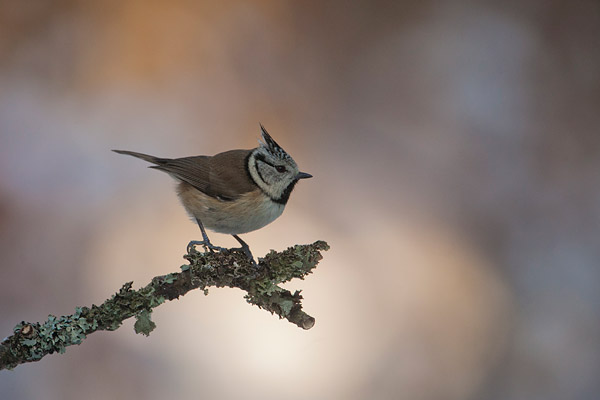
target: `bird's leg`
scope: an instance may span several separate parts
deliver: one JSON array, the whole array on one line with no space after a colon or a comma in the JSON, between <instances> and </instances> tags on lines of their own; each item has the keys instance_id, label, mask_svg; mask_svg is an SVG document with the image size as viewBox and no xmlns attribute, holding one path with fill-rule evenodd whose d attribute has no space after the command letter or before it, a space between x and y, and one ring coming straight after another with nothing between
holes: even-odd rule
<instances>
[{"instance_id":1,"label":"bird's leg","mask_svg":"<svg viewBox=\"0 0 600 400\"><path fill-rule=\"evenodd\" d=\"M243 251L250 260L254 266L258 266L254 259L249 247L247 243L241 239L238 235L234 234L232 236L239 242L242 247L234 250L239 250Z\"/></svg>"},{"instance_id":2,"label":"bird's leg","mask_svg":"<svg viewBox=\"0 0 600 400\"><path fill-rule=\"evenodd\" d=\"M212 252L213 251L222 251L227 249L221 247L212 245L201 222L197 217L196 220L200 228L202 233L203 239L202 241L190 241L187 246L187 252L190 253L191 247L197 245L201 245Z\"/></svg>"}]
</instances>

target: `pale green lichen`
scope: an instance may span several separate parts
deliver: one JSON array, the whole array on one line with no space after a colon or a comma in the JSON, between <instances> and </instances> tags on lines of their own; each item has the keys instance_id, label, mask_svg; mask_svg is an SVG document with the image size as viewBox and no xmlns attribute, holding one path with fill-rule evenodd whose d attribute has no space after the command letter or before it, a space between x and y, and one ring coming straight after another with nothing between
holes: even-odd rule
<instances>
[{"instance_id":1,"label":"pale green lichen","mask_svg":"<svg viewBox=\"0 0 600 400\"><path fill-rule=\"evenodd\" d=\"M185 257L190 264L182 266L180 272L154 278L150 284L138 290L132 290L133 281L125 283L118 292L99 306L77 307L72 315L57 317L51 314L44 323L32 323L22 322L14 327L13 335L0 342L0 369L11 369L24 362L36 361L48 354L65 352L66 347L80 343L91 333L98 330L117 330L125 319L135 317L134 331L147 336L157 326L151 319L151 310L167 300L173 300L193 289L201 289L208 295L208 287L237 287L247 292L245 297L248 302L288 320L304 329L310 329L316 320L302 311L300 291L292 293L277 285L295 278L304 279L322 258L320 252L330 249L326 242L318 241L310 245L297 245L279 253L272 251L261 260L257 269L242 252L233 251L210 253L201 253L193 249Z\"/></svg>"},{"instance_id":2,"label":"pale green lichen","mask_svg":"<svg viewBox=\"0 0 600 400\"><path fill-rule=\"evenodd\" d=\"M146 336L149 336L151 332L155 329L156 325L151 319L151 311L145 310L136 315L136 321L134 325L134 329L136 333L140 333Z\"/></svg>"}]
</instances>

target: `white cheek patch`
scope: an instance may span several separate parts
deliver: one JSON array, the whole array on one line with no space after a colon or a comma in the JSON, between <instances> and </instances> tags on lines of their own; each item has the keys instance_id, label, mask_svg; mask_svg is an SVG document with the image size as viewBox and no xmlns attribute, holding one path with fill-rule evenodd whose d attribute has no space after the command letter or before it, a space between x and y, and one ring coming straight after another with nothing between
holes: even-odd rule
<instances>
[{"instance_id":1,"label":"white cheek patch","mask_svg":"<svg viewBox=\"0 0 600 400\"><path fill-rule=\"evenodd\" d=\"M285 204L289 195L288 188L293 186L298 169L293 159L287 155L285 157L278 157L272 153L268 153L260 149L255 149L248 161L248 170L252 179L265 195L275 202ZM276 171L276 166L284 166L288 172L280 172Z\"/></svg>"}]
</instances>

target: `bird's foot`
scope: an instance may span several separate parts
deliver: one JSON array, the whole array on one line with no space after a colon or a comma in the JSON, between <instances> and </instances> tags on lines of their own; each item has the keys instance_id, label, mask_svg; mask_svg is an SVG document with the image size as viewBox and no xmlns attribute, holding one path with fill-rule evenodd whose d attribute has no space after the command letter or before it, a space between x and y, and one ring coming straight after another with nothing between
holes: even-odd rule
<instances>
[{"instance_id":1,"label":"bird's foot","mask_svg":"<svg viewBox=\"0 0 600 400\"><path fill-rule=\"evenodd\" d=\"M245 246L240 247L236 248L232 248L228 250L233 251L240 251L244 253L248 258L254 267L258 267L258 265L253 256L253 255L247 245Z\"/></svg>"},{"instance_id":2,"label":"bird's foot","mask_svg":"<svg viewBox=\"0 0 600 400\"><path fill-rule=\"evenodd\" d=\"M236 238L242 246L238 248L225 248L218 246L213 245L207 238L202 241L190 241L187 246L187 251L189 255L193 248L198 245L202 245L206 251L215 252L213 251L223 252L240 251L244 253L248 258L254 267L258 267L258 265L254 258L252 253L248 245L242 240L238 236Z\"/></svg>"},{"instance_id":3,"label":"bird's foot","mask_svg":"<svg viewBox=\"0 0 600 400\"><path fill-rule=\"evenodd\" d=\"M226 248L215 246L209 241L207 240L203 240L205 241L190 241L187 246L187 250L188 254L189 254L194 246L201 245L205 248L205 250L213 252L215 251L219 251L219 252L227 250Z\"/></svg>"},{"instance_id":4,"label":"bird's foot","mask_svg":"<svg viewBox=\"0 0 600 400\"><path fill-rule=\"evenodd\" d=\"M258 267L258 265L254 259L254 258L247 243L241 239L238 235L234 234L232 235L239 243L243 247L231 249L234 250L238 250L243 252L249 259L253 265L254 267Z\"/></svg>"}]
</instances>

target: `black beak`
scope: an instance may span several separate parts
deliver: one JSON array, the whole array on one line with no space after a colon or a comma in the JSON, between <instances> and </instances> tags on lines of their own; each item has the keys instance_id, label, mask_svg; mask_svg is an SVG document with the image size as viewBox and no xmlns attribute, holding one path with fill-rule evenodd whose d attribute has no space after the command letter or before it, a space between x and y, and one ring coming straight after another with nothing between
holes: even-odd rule
<instances>
[{"instance_id":1,"label":"black beak","mask_svg":"<svg viewBox=\"0 0 600 400\"><path fill-rule=\"evenodd\" d=\"M299 172L296 176L296 178L297 180L302 179L312 178L313 176L310 174L303 172Z\"/></svg>"}]
</instances>

